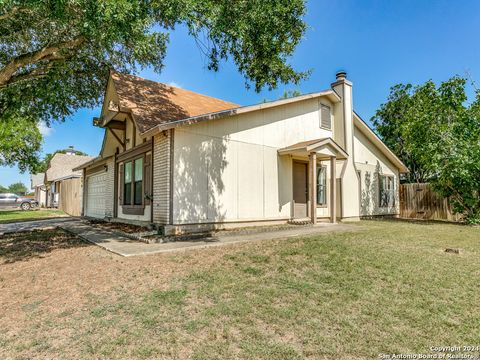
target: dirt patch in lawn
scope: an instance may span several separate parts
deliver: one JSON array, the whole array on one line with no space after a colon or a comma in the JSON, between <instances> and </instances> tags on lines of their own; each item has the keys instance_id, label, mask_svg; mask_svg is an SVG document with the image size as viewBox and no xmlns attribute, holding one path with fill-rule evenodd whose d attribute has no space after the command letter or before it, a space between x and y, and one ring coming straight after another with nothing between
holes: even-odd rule
<instances>
[{"instance_id":1,"label":"dirt patch in lawn","mask_svg":"<svg viewBox=\"0 0 480 360\"><path fill-rule=\"evenodd\" d=\"M211 256L199 256L196 250L180 256L165 255L125 258L106 251L59 230L51 230L10 235L0 238L2 251L0 255L0 325L0 359L9 358L13 355L28 358L56 358L64 356L68 358L99 358L88 353L88 342L92 340L79 339L75 341L71 338L90 330L89 317L95 320L99 313L109 312L109 306L115 306L125 295L136 300L153 291L168 291L175 279L195 269L207 269L219 262L229 249L216 250ZM47 342L57 350L45 353L38 350ZM86 355L80 357L79 351ZM11 346L5 347L8 342ZM140 355L135 357L146 358Z\"/></svg>"},{"instance_id":2,"label":"dirt patch in lawn","mask_svg":"<svg viewBox=\"0 0 480 360\"><path fill-rule=\"evenodd\" d=\"M121 223L101 221L102 220L90 220L87 222L91 225L104 229L109 230L120 231L131 234L136 233L147 232L151 230L147 227L137 225Z\"/></svg>"},{"instance_id":3,"label":"dirt patch in lawn","mask_svg":"<svg viewBox=\"0 0 480 360\"><path fill-rule=\"evenodd\" d=\"M21 261L26 261L35 258L42 258L47 254L55 250L82 247L87 245L84 241L61 230L41 230L37 231L11 233L0 238L0 263L6 264Z\"/></svg>"}]
</instances>

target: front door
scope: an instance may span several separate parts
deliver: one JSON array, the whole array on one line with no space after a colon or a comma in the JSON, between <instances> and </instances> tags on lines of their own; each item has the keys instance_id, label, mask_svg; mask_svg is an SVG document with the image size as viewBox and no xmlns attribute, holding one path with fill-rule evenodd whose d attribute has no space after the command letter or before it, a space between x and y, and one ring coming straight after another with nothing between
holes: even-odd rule
<instances>
[{"instance_id":1,"label":"front door","mask_svg":"<svg viewBox=\"0 0 480 360\"><path fill-rule=\"evenodd\" d=\"M308 215L307 208L308 210L308 172L307 163L297 162L293 162L293 189L294 211L294 218L306 218Z\"/></svg>"}]
</instances>

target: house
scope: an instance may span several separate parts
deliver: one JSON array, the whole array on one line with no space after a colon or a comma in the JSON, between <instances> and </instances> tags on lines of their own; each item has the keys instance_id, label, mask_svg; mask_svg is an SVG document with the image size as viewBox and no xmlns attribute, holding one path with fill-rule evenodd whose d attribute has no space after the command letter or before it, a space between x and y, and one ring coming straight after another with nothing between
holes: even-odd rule
<instances>
[{"instance_id":1,"label":"house","mask_svg":"<svg viewBox=\"0 0 480 360\"><path fill-rule=\"evenodd\" d=\"M46 188L44 184L45 173L38 173L36 174L32 174L31 177L31 189L34 193L34 198L37 202L39 207L45 207L46 205Z\"/></svg>"},{"instance_id":2,"label":"house","mask_svg":"<svg viewBox=\"0 0 480 360\"><path fill-rule=\"evenodd\" d=\"M111 71L100 117L94 119L94 125L106 129L99 157L77 168L83 170L85 180L83 214L90 217L143 221L156 224L167 233L175 233L251 225L282 223L290 221L319 221L356 220L363 216L397 215L399 174L409 171L405 166L374 133L353 109L352 84L343 72L339 72L331 88L323 91L250 106L241 106L179 88Z\"/></svg>"},{"instance_id":3,"label":"house","mask_svg":"<svg viewBox=\"0 0 480 360\"><path fill-rule=\"evenodd\" d=\"M82 171L73 171L72 169L92 159L90 156L76 155L75 150L69 149L63 153L57 152L50 160L44 178L44 184L46 191L46 207L53 208L58 208L73 216L80 216L82 207L83 186Z\"/></svg>"}]
</instances>

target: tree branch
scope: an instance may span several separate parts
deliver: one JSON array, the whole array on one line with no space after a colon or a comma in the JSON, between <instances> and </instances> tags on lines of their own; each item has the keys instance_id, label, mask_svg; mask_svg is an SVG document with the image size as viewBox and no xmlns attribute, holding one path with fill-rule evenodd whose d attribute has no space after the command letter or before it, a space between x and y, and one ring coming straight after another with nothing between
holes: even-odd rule
<instances>
[{"instance_id":1,"label":"tree branch","mask_svg":"<svg viewBox=\"0 0 480 360\"><path fill-rule=\"evenodd\" d=\"M65 57L59 57L55 58L52 58L45 66L41 66L33 69L27 73L17 75L13 75L5 85L0 85L0 89L21 82L45 77L48 75L48 71L53 67L55 63L61 60L65 59Z\"/></svg>"},{"instance_id":2,"label":"tree branch","mask_svg":"<svg viewBox=\"0 0 480 360\"><path fill-rule=\"evenodd\" d=\"M20 9L17 7L13 7L10 11L0 15L0 21L4 21L8 20L8 19L13 17L16 13L18 13Z\"/></svg>"},{"instance_id":3,"label":"tree branch","mask_svg":"<svg viewBox=\"0 0 480 360\"><path fill-rule=\"evenodd\" d=\"M51 61L52 60L58 60L62 55L60 54L61 50L76 48L86 41L83 36L80 36L75 39L43 48L39 50L18 56L8 64L0 70L0 87L5 87L18 70L26 66L31 65L43 60Z\"/></svg>"}]
</instances>

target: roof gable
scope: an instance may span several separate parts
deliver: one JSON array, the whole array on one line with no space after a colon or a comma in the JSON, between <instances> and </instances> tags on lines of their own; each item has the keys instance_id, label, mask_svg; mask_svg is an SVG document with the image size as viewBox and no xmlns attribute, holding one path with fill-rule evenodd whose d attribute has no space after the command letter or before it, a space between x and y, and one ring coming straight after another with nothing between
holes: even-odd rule
<instances>
[{"instance_id":1,"label":"roof gable","mask_svg":"<svg viewBox=\"0 0 480 360\"><path fill-rule=\"evenodd\" d=\"M38 173L36 174L32 174L31 177L31 188L33 188L37 186L42 186L44 183L45 174L43 173Z\"/></svg>"},{"instance_id":2,"label":"roof gable","mask_svg":"<svg viewBox=\"0 0 480 360\"><path fill-rule=\"evenodd\" d=\"M131 113L139 132L143 133L152 128L158 125L177 121L183 119L205 114L239 107L239 105L176 87L130 75L123 74L112 71L110 76L118 101L119 110Z\"/></svg>"},{"instance_id":3,"label":"roof gable","mask_svg":"<svg viewBox=\"0 0 480 360\"><path fill-rule=\"evenodd\" d=\"M80 176L83 174L80 172L76 172L72 171L72 169L92 159L93 158L89 156L73 155L64 154L60 153L56 153L50 161L49 166L45 174L45 180L48 182L65 178L71 176Z\"/></svg>"}]
</instances>

